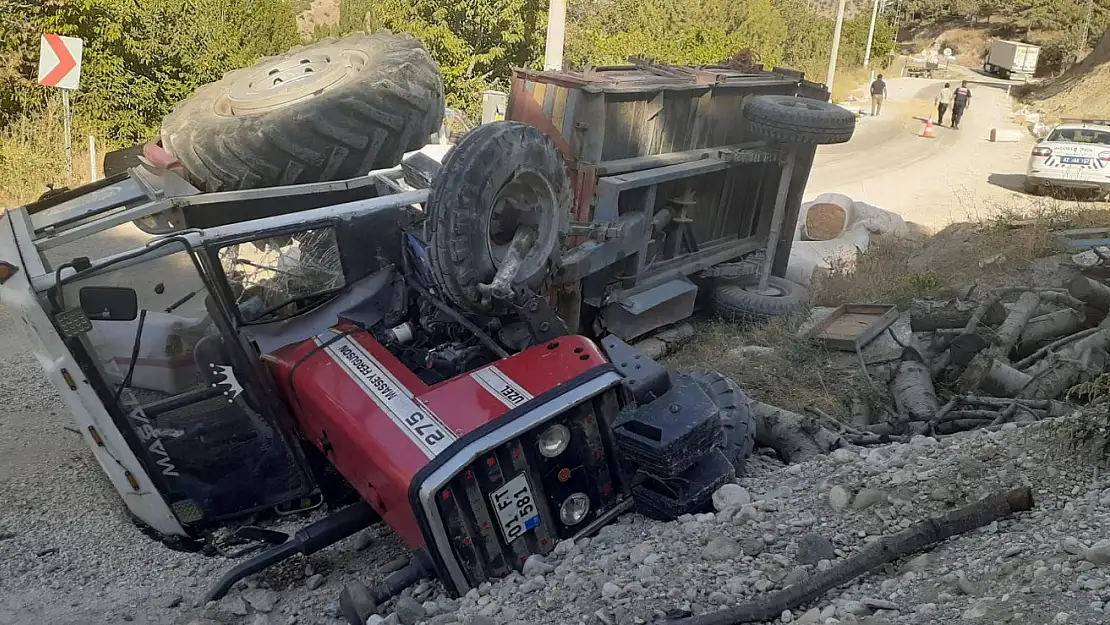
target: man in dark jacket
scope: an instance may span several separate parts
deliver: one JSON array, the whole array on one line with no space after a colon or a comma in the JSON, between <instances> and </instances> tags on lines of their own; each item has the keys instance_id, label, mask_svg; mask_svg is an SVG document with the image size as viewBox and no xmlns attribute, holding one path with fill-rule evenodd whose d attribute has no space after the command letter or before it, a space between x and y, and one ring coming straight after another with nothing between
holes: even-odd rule
<instances>
[{"instance_id":1,"label":"man in dark jacket","mask_svg":"<svg viewBox=\"0 0 1110 625\"><path fill-rule=\"evenodd\" d=\"M870 91L872 99L872 105L871 116L877 116L881 111L882 104L887 95L887 87L882 74L879 74L876 80L871 83L870 87Z\"/></svg>"},{"instance_id":2,"label":"man in dark jacket","mask_svg":"<svg viewBox=\"0 0 1110 625\"><path fill-rule=\"evenodd\" d=\"M967 80L962 82L961 86L954 90L952 98L952 105L951 128L958 129L960 121L964 112L970 103L971 96L971 92L967 85Z\"/></svg>"}]
</instances>

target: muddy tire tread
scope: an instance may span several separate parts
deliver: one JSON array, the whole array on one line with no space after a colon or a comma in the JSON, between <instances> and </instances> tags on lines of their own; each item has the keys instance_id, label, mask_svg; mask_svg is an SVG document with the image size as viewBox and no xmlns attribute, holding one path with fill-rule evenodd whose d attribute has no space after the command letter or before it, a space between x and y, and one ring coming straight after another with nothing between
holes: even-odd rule
<instances>
[{"instance_id":1,"label":"muddy tire tread","mask_svg":"<svg viewBox=\"0 0 1110 625\"><path fill-rule=\"evenodd\" d=\"M370 59L360 74L309 99L280 105L250 116L229 116L217 114L215 106L234 82L260 66L304 51L304 46L275 57L268 57L255 66L228 72L221 80L201 87L193 96L179 103L163 121L161 135L164 148L180 160L194 181L205 191L223 191L335 180L356 177L372 169L396 166L405 152L421 148L440 126L444 113L444 87L438 68L425 48L412 36L382 33L352 35L332 44L363 51Z\"/></svg>"}]
</instances>

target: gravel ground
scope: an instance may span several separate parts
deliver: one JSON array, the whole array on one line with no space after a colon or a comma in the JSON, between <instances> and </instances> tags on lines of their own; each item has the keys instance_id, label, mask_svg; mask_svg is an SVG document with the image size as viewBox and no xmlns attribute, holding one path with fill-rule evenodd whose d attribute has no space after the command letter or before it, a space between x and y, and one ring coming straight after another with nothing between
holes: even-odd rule
<instances>
[{"instance_id":1,"label":"gravel ground","mask_svg":"<svg viewBox=\"0 0 1110 625\"><path fill-rule=\"evenodd\" d=\"M592 539L562 543L551 557L529 561L526 572L474 591L459 600L446 597L438 583L425 582L383 607L373 624L639 624L687 611L697 614L748 601L802 579L855 552L873 539L996 490L1027 484L1035 490L1036 510L950 541L921 556L886 567L780 618L782 623L926 624L944 622L1043 624L1107 623L1110 596L1110 483L1091 465L1060 451L1053 424L1016 430L960 435L938 441L920 436L907 444L839 451L804 464L785 466L763 455L753 459L751 475L717 493L718 511L664 524L630 513ZM308 559L296 558L247 582L218 604L197 605L204 588L233 563L223 559L173 552L147 539L132 525L77 434L70 431L63 407L40 373L12 316L0 309L0 380L0 502L0 623L83 624L134 623L285 625L338 623L336 598L344 582L357 579L373 583L395 566L405 550L381 525Z\"/></svg>"}]
</instances>

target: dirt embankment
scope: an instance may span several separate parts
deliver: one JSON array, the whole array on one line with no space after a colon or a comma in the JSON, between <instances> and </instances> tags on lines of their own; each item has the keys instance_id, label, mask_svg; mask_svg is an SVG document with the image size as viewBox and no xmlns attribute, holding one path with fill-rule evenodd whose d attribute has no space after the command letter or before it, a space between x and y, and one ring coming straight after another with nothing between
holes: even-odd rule
<instances>
[{"instance_id":1,"label":"dirt embankment","mask_svg":"<svg viewBox=\"0 0 1110 625\"><path fill-rule=\"evenodd\" d=\"M1032 88L1024 98L1043 110L1050 116L1073 116L1110 118L1110 28L1100 39L1091 53L1080 62L1058 77L1043 84Z\"/></svg>"}]
</instances>

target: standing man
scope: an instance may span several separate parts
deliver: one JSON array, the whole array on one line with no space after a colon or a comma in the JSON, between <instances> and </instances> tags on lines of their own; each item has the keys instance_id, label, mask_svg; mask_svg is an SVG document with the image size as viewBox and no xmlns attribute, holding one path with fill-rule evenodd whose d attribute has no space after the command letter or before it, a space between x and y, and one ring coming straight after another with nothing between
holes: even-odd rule
<instances>
[{"instance_id":1,"label":"standing man","mask_svg":"<svg viewBox=\"0 0 1110 625\"><path fill-rule=\"evenodd\" d=\"M971 92L967 85L966 79L953 93L952 100L952 120L951 128L958 129L960 121L964 112L970 103L971 96Z\"/></svg>"},{"instance_id":2,"label":"standing man","mask_svg":"<svg viewBox=\"0 0 1110 625\"><path fill-rule=\"evenodd\" d=\"M878 74L876 80L871 83L870 90L872 101L872 108L871 115L876 116L880 113L883 102L887 95L887 87L882 74Z\"/></svg>"},{"instance_id":3,"label":"standing man","mask_svg":"<svg viewBox=\"0 0 1110 625\"><path fill-rule=\"evenodd\" d=\"M945 83L943 87L938 94L935 101L938 113L938 125L943 125L944 116L949 106L953 93L950 87L950 83Z\"/></svg>"}]
</instances>

